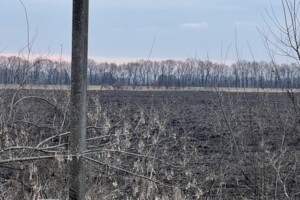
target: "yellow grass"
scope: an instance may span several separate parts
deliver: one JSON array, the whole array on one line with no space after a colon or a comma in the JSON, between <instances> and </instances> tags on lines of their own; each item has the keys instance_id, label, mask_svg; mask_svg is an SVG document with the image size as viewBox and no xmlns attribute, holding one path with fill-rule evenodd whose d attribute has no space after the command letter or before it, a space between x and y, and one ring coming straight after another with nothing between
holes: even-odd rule
<instances>
[{"instance_id":1,"label":"yellow grass","mask_svg":"<svg viewBox=\"0 0 300 200\"><path fill-rule=\"evenodd\" d=\"M223 92L240 92L253 93L257 92L264 93L262 92L271 93L278 93L285 92L288 90L286 89L280 89L264 88L266 89L258 88L239 88L217 87L183 87L185 88L179 87L168 87L170 88L162 87L154 87L138 86L134 87L130 86L123 86L118 88L118 89L112 86L97 86L91 85L93 86L88 86L88 90L94 91L109 90L114 90L135 91L209 91L214 92L218 91ZM37 85L29 84L23 86L22 89L41 90L69 90L71 86L67 85ZM0 84L0 89L16 89L20 87L20 85L16 84L11 84L3 85L5 84ZM287 89L290 91L298 93L300 92L300 89Z\"/></svg>"}]
</instances>

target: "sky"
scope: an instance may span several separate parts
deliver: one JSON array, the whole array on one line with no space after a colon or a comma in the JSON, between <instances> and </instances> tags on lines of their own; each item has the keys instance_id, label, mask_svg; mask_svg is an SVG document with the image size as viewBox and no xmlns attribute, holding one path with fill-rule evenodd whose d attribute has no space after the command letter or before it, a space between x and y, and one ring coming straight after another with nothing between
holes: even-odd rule
<instances>
[{"instance_id":1,"label":"sky","mask_svg":"<svg viewBox=\"0 0 300 200\"><path fill-rule=\"evenodd\" d=\"M89 27L89 56L99 61L111 61L120 62L130 60L136 60L149 57L152 45L154 44L150 59L180 59L193 58L219 60L224 61L227 50L229 48L227 60L237 60L237 50L240 59L251 60L269 60L262 39L257 29L264 29L266 25L266 10L270 10L272 4L275 12L281 12L281 0L168 0L90 0ZM35 38L32 49L32 54L39 55L48 55L54 57L61 54L68 58L71 54L72 6L72 0L22 0L27 10L28 15L30 39ZM19 0L0 0L0 54L4 55L17 54L27 43L27 27L24 9Z\"/></svg>"}]
</instances>

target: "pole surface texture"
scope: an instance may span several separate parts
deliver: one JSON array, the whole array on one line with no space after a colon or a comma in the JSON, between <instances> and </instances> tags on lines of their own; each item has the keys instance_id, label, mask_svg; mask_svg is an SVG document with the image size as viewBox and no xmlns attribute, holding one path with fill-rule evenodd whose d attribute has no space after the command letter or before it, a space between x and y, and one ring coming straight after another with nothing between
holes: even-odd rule
<instances>
[{"instance_id":1,"label":"pole surface texture","mask_svg":"<svg viewBox=\"0 0 300 200\"><path fill-rule=\"evenodd\" d=\"M69 166L69 199L76 200L81 200L85 199L85 192L86 173L84 165L84 162L80 156L76 156L86 149L86 121L87 99L86 91L87 89L87 66L88 44L88 22L89 0L73 0L73 11L72 34L72 52L71 75L71 85L70 118L70 152L73 156Z\"/></svg>"}]
</instances>

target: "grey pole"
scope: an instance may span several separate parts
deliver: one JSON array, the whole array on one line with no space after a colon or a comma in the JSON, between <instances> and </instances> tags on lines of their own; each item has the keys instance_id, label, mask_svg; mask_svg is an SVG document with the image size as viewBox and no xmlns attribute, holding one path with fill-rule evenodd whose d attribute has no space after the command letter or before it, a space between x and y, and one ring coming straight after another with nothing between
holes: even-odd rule
<instances>
[{"instance_id":1,"label":"grey pole","mask_svg":"<svg viewBox=\"0 0 300 200\"><path fill-rule=\"evenodd\" d=\"M73 156L69 166L69 199L76 200L81 200L85 199L85 192L86 173L84 165L84 162L80 156L76 156L86 149L86 121L87 99L86 91L87 89L87 66L88 44L88 22L89 4L89 0L73 0L73 11L72 34L72 42L71 85L70 118L70 152Z\"/></svg>"}]
</instances>

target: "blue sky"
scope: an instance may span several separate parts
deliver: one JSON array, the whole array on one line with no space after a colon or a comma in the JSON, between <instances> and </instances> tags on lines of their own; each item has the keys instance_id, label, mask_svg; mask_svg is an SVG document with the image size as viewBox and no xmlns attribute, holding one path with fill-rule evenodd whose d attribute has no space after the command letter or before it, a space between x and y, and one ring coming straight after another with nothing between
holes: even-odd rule
<instances>
[{"instance_id":1,"label":"blue sky","mask_svg":"<svg viewBox=\"0 0 300 200\"><path fill-rule=\"evenodd\" d=\"M183 59L196 56L203 59L209 58L215 60L220 60L223 45L223 59L227 48L231 45L228 60L236 60L235 39L235 29L237 38L238 49L242 59L252 60L248 45L250 44L256 60L269 60L257 29L266 26L262 16L266 16L265 9L269 9L271 5L271 0L253 0L249 1L243 0L90 0L89 49L89 55L93 57L110 58L128 58L135 59L148 57L155 35L156 40L151 58L164 58ZM28 12L30 27L30 36L33 37L37 33L33 48L33 54L44 54L48 52L52 54L60 54L61 46L64 55L71 55L71 24L72 0L23 0ZM0 0L0 53L5 54L16 53L26 45L26 24L24 11L19 0ZM275 12L280 11L281 7L280 0L272 1Z\"/></svg>"}]
</instances>

